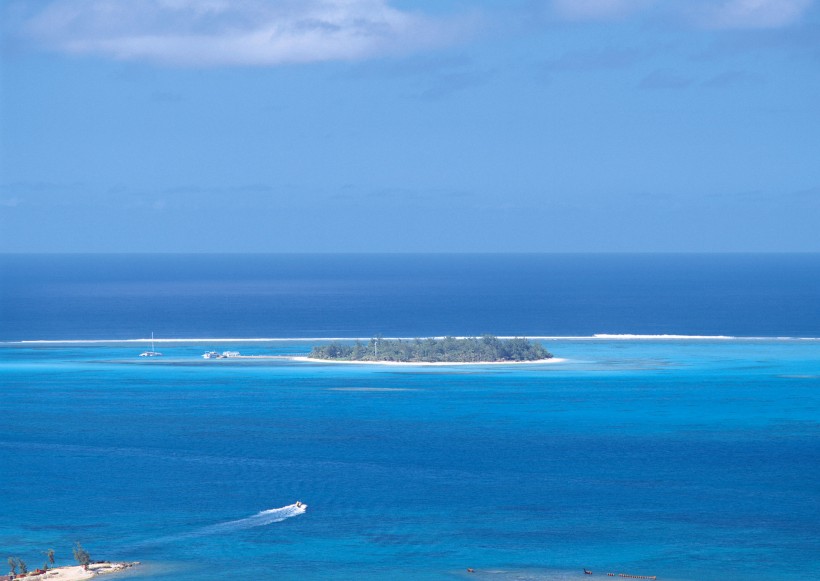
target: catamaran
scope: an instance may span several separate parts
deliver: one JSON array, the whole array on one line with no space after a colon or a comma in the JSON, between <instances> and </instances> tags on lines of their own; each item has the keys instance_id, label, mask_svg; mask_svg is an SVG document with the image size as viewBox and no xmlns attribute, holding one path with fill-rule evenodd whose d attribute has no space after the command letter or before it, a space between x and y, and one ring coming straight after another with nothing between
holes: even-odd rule
<instances>
[{"instance_id":1,"label":"catamaran","mask_svg":"<svg viewBox=\"0 0 820 581\"><path fill-rule=\"evenodd\" d=\"M138 356L143 357L153 357L162 356L162 353L154 351L154 334L152 331L151 338L151 350L143 352Z\"/></svg>"}]
</instances>

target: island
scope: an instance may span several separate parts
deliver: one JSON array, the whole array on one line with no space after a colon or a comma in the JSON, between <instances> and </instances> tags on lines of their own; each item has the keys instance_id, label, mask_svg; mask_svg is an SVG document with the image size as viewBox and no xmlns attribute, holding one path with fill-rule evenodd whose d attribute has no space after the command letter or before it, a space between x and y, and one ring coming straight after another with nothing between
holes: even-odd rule
<instances>
[{"instance_id":1,"label":"island","mask_svg":"<svg viewBox=\"0 0 820 581\"><path fill-rule=\"evenodd\" d=\"M8 579L32 581L37 581L49 579L51 581L85 581L101 575L122 572L139 564L138 562L121 562L116 563L104 562L90 564L86 566L77 565L73 566L64 566L45 569L40 569L28 572L26 574L10 575L6 577ZM0 581L4 578L0 576Z\"/></svg>"},{"instance_id":2,"label":"island","mask_svg":"<svg viewBox=\"0 0 820 581\"><path fill-rule=\"evenodd\" d=\"M73 556L78 565L68 566L55 566L56 562L54 549L49 549L40 553L46 557L44 565L36 570L30 571L26 562L21 558L14 556L8 557L9 571L8 575L0 575L0 581L8 581L25 579L27 581L42 581L46 579L60 581L84 581L100 575L105 575L124 571L140 564L139 562L126 562L92 561L89 552L82 547L81 542L76 542L73 551Z\"/></svg>"},{"instance_id":3,"label":"island","mask_svg":"<svg viewBox=\"0 0 820 581\"><path fill-rule=\"evenodd\" d=\"M545 361L553 358L552 354L547 351L541 343L524 338L510 338L504 339L491 335L478 337L457 338L453 337L414 339L410 340L374 338L365 344L357 340L353 345L336 342L313 347L307 359L317 360L347 362L422 363L427 364L440 363L505 363Z\"/></svg>"}]
</instances>

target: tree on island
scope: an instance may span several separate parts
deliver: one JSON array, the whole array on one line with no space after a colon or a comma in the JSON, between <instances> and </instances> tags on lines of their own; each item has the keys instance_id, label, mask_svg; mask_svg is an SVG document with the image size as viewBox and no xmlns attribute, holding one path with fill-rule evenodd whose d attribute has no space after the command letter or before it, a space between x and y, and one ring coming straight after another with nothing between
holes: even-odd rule
<instances>
[{"instance_id":1,"label":"tree on island","mask_svg":"<svg viewBox=\"0 0 820 581\"><path fill-rule=\"evenodd\" d=\"M54 555L55 553L53 549L49 549L43 552L47 557L48 561L44 564L43 569L48 570L50 564L53 567L55 563L55 559Z\"/></svg>"},{"instance_id":2,"label":"tree on island","mask_svg":"<svg viewBox=\"0 0 820 581\"><path fill-rule=\"evenodd\" d=\"M13 576L17 574L17 559L14 557L10 556L7 560L8 563L10 568L10 572Z\"/></svg>"},{"instance_id":3,"label":"tree on island","mask_svg":"<svg viewBox=\"0 0 820 581\"><path fill-rule=\"evenodd\" d=\"M75 560L86 569L90 563L90 556L88 552L84 549L79 541L77 541L73 550L73 555Z\"/></svg>"},{"instance_id":4,"label":"tree on island","mask_svg":"<svg viewBox=\"0 0 820 581\"><path fill-rule=\"evenodd\" d=\"M479 338L471 338L457 339L453 337L406 340L397 340L384 339L379 336L372 339L366 345L357 340L353 345L334 342L326 345L313 347L308 357L329 360L365 361L422 362L473 362L532 361L551 358L552 356L541 344L524 338L500 339L490 334Z\"/></svg>"},{"instance_id":5,"label":"tree on island","mask_svg":"<svg viewBox=\"0 0 820 581\"><path fill-rule=\"evenodd\" d=\"M17 559L17 565L20 570L20 575L24 575L28 573L27 564L22 559L18 558Z\"/></svg>"}]
</instances>

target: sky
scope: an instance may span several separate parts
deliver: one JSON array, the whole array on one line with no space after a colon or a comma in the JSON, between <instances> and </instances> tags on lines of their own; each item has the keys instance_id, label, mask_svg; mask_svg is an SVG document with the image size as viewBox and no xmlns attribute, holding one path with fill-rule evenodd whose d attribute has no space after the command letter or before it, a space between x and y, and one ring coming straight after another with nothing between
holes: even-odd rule
<instances>
[{"instance_id":1,"label":"sky","mask_svg":"<svg viewBox=\"0 0 820 581\"><path fill-rule=\"evenodd\" d=\"M0 252L820 252L820 0L0 0Z\"/></svg>"}]
</instances>

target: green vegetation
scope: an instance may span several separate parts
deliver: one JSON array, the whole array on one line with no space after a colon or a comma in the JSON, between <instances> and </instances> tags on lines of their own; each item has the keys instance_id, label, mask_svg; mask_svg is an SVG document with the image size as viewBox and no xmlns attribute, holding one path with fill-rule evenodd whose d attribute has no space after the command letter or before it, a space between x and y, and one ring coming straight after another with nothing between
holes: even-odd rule
<instances>
[{"instance_id":1,"label":"green vegetation","mask_svg":"<svg viewBox=\"0 0 820 581\"><path fill-rule=\"evenodd\" d=\"M54 569L55 563L55 552L52 548L41 552L47 559L42 568L32 572L29 571L27 563L19 557L15 556L8 556L7 561L11 574L15 576L40 575L50 569ZM92 561L89 553L84 549L79 541L76 541L73 551L74 559L87 570ZM114 571L132 566L134 564L123 563L113 566ZM1 574L0 579L6 579Z\"/></svg>"},{"instance_id":2,"label":"green vegetation","mask_svg":"<svg viewBox=\"0 0 820 581\"><path fill-rule=\"evenodd\" d=\"M8 557L7 561L10 567L10 571L13 575L17 575L17 571L19 568L20 575L26 575L28 571L27 563L18 557Z\"/></svg>"},{"instance_id":3,"label":"green vegetation","mask_svg":"<svg viewBox=\"0 0 820 581\"><path fill-rule=\"evenodd\" d=\"M364 344L359 341L352 345L334 342L323 346L314 346L309 356L316 359L354 361L428 362L498 362L531 361L551 358L552 356L541 344L524 338L502 339L489 335L478 338L457 339L449 336L441 339L388 340L377 337Z\"/></svg>"},{"instance_id":4,"label":"green vegetation","mask_svg":"<svg viewBox=\"0 0 820 581\"><path fill-rule=\"evenodd\" d=\"M86 569L90 563L90 556L88 552L84 549L79 541L77 541L73 550L73 555L75 560L81 565Z\"/></svg>"}]
</instances>

